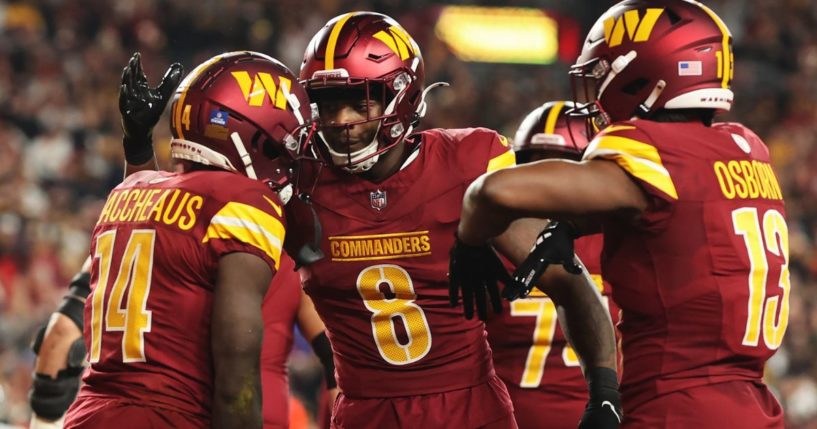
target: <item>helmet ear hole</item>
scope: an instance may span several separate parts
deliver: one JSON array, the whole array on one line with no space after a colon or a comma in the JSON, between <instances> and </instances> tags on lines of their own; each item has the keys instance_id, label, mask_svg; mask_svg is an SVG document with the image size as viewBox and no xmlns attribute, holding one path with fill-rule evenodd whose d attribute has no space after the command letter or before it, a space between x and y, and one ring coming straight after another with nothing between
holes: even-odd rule
<instances>
[{"instance_id":1,"label":"helmet ear hole","mask_svg":"<svg viewBox=\"0 0 817 429\"><path fill-rule=\"evenodd\" d=\"M666 11L667 16L670 21L671 25L674 26L683 20L682 19L678 14L677 14L670 9L668 8Z\"/></svg>"},{"instance_id":2,"label":"helmet ear hole","mask_svg":"<svg viewBox=\"0 0 817 429\"><path fill-rule=\"evenodd\" d=\"M265 137L264 137L262 142L260 146L265 157L269 159L276 159L282 155L282 153L279 149L278 145L273 144L271 140Z\"/></svg>"},{"instance_id":3,"label":"helmet ear hole","mask_svg":"<svg viewBox=\"0 0 817 429\"><path fill-rule=\"evenodd\" d=\"M641 91L649 82L646 78L639 78L634 80L633 80L628 83L622 88L622 92L631 95L635 95Z\"/></svg>"},{"instance_id":4,"label":"helmet ear hole","mask_svg":"<svg viewBox=\"0 0 817 429\"><path fill-rule=\"evenodd\" d=\"M256 130L253 135L250 141L251 148L255 151L258 151L261 146L262 140L262 134L260 130Z\"/></svg>"}]
</instances>

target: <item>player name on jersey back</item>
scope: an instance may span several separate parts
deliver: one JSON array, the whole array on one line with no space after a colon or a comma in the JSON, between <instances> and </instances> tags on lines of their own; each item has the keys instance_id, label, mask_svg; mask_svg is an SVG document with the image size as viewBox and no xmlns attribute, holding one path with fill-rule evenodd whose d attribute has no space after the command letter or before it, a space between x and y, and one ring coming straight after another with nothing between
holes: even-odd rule
<instances>
[{"instance_id":1,"label":"player name on jersey back","mask_svg":"<svg viewBox=\"0 0 817 429\"><path fill-rule=\"evenodd\" d=\"M98 220L98 224L122 222L140 222L151 221L157 223L163 223L169 226L175 226L184 231L190 230L195 224L204 201L202 196L184 190L171 188L165 189L133 188L129 189L114 190L109 197Z\"/></svg>"},{"instance_id":2,"label":"player name on jersey back","mask_svg":"<svg viewBox=\"0 0 817 429\"><path fill-rule=\"evenodd\" d=\"M728 199L753 199L760 198L774 200L783 200L782 193L775 175L769 163L756 160L730 160L726 161L717 161L713 163L713 168L723 195Z\"/></svg>"}]
</instances>

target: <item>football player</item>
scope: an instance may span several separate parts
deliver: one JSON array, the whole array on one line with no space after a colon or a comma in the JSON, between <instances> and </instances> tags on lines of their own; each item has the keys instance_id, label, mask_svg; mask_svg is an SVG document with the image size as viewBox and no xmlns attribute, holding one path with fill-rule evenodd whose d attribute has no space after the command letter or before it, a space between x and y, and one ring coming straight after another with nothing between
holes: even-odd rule
<instances>
[{"instance_id":1,"label":"football player","mask_svg":"<svg viewBox=\"0 0 817 429\"><path fill-rule=\"evenodd\" d=\"M323 324L316 312L310 298L300 289L300 278L294 268L294 261L282 252L281 265L269 287L262 304L262 314L264 329L260 360L264 429L277 429L289 427L289 385L287 373L287 361L293 345L293 330L296 325L304 338L310 342L315 353L323 363L326 391L321 394L321 411L328 415L331 411L331 404L338 393L335 380L331 349ZM35 363L35 374L29 398L33 413L30 429L63 429L63 415L75 398L86 352L82 334L84 300L83 290L89 290L90 258L70 284L68 294L58 309L51 317L47 325L42 327L34 341L33 347L38 356ZM76 310L71 300L78 301Z\"/></svg>"},{"instance_id":2,"label":"football player","mask_svg":"<svg viewBox=\"0 0 817 429\"><path fill-rule=\"evenodd\" d=\"M261 428L260 360L264 324L261 306L272 277L280 268L285 229L283 206L292 195L294 160L311 136L311 114L306 94L286 67L268 56L250 52L235 52L215 56L192 71L177 89L173 103L171 156L181 162L181 173L146 171L132 174L112 191L99 218L92 240L91 290L86 302L84 335L90 365L76 401L67 412L65 423L66 428L115 427L125 428L176 427ZM134 87L135 73L122 84Z\"/></svg>"},{"instance_id":3,"label":"football player","mask_svg":"<svg viewBox=\"0 0 817 429\"><path fill-rule=\"evenodd\" d=\"M623 345L622 395L625 415L623 427L704 428L783 428L782 409L762 380L764 364L780 345L787 327L789 307L788 237L782 193L769 161L768 149L758 136L742 124L712 122L715 113L730 110L734 95L730 89L734 63L731 34L721 19L704 4L683 0L627 0L612 7L595 23L571 72L580 105L575 112L587 114L591 128L600 129L585 151L582 163L549 160L483 176L468 189L459 230L460 240L478 246L501 232L520 213L564 220L593 217L600 218L605 240L601 273L612 286L614 300L622 309L620 328Z\"/></svg>"},{"instance_id":4,"label":"football player","mask_svg":"<svg viewBox=\"0 0 817 429\"><path fill-rule=\"evenodd\" d=\"M447 261L466 186L482 173L514 165L514 154L504 136L483 128L415 131L426 110L425 97L429 89L424 84L424 65L420 50L410 35L394 19L372 12L351 12L332 19L315 35L306 50L300 76L319 110L321 127L316 145L331 166L317 173L313 202L328 240L321 243L326 259L304 267L304 285L325 321L335 354L340 395L335 405L332 428L416 427L516 428L507 389L495 375L482 321L461 319L461 310L450 306L447 294ZM615 366L613 335L608 318L586 318L597 323L588 329L609 343L581 350L589 365ZM606 312L589 282L570 289L583 290L598 314ZM481 318L486 316L486 300L465 296L466 314L472 316L475 302ZM576 298L572 309L582 311L584 303ZM580 277L563 273L573 285Z\"/></svg>"},{"instance_id":5,"label":"football player","mask_svg":"<svg viewBox=\"0 0 817 429\"><path fill-rule=\"evenodd\" d=\"M92 258L88 258L70 283L68 293L55 312L51 315L47 324L38 331L32 343L33 350L36 355L32 384L29 394L29 403L32 410L31 429L62 429L64 413L74 400L79 388L79 380L86 354L85 344L82 335L84 320L84 306L86 298L90 291L90 271ZM182 77L182 66L177 63L171 65L157 87L151 88L147 86L137 54L123 73L122 89L120 93L120 109L128 108L124 103L127 99L126 94L139 99L144 107L136 115L132 115L123 126L132 130L141 122L156 123ZM128 160L141 164L152 158L152 147L149 155L133 150L144 148L131 136L125 136ZM132 81L132 76L144 77L144 81ZM138 67L139 75L130 75ZM145 135L149 139L153 127ZM131 83L129 90L125 83Z\"/></svg>"},{"instance_id":6,"label":"football player","mask_svg":"<svg viewBox=\"0 0 817 429\"><path fill-rule=\"evenodd\" d=\"M320 113L320 141L315 149L328 161L329 169L301 165L302 182L312 181L311 199L326 238L319 245L326 258L301 268L302 282L325 323L334 353L340 393L331 423L333 428L414 427L516 428L507 391L494 372L482 321L461 319L462 311L451 306L448 295L447 262L465 188L483 172L513 165L515 157L506 139L484 128L414 132L425 111L424 63L417 44L395 20L373 12L353 12L336 17L317 33L307 48L300 75ZM551 269L553 289L547 292L572 313L580 346L576 350L587 366L615 370L615 346L612 326L591 279ZM464 299L466 316L472 319L475 305L481 319L487 316L485 289ZM300 238L315 235L295 224L305 216L288 216L293 234ZM522 261L532 243L534 232L512 255ZM500 305L498 291L493 291L494 305Z\"/></svg>"},{"instance_id":7,"label":"football player","mask_svg":"<svg viewBox=\"0 0 817 429\"><path fill-rule=\"evenodd\" d=\"M294 261L283 252L280 268L275 275L262 304L262 315L264 323L264 335L261 354L261 369L264 429L288 428L290 390L287 373L287 361L292 349L294 329L296 325L304 338L308 340L323 366L327 391L322 395L332 402L338 393L335 377L331 348L322 322L316 312L310 298L300 289L300 278L294 268ZM162 97L163 88L161 84L156 88L150 89L137 52L123 72L123 82L134 81L133 85L123 87L120 93L120 108L126 133L125 142L131 141L136 143L126 149L126 175L147 169L158 169L153 154L151 133L169 97ZM240 86L240 81L236 79L235 84Z\"/></svg>"},{"instance_id":8,"label":"football player","mask_svg":"<svg viewBox=\"0 0 817 429\"><path fill-rule=\"evenodd\" d=\"M557 310L552 300L535 288L527 298L503 303L503 312L488 319L486 326L497 373L508 388L514 407L514 413L519 429L535 429L543 427L554 429L575 429L588 400L588 392L575 351L568 344L557 320ZM569 119L565 112L574 107L573 102L556 101L546 103L530 112L522 122L514 137L513 146L518 164L557 158L578 161L588 142L583 121ZM578 238L575 244L575 252L581 259L605 299L614 323L618 321L618 309L609 298L611 290L608 282L602 281L600 257L603 242L601 233Z\"/></svg>"}]
</instances>

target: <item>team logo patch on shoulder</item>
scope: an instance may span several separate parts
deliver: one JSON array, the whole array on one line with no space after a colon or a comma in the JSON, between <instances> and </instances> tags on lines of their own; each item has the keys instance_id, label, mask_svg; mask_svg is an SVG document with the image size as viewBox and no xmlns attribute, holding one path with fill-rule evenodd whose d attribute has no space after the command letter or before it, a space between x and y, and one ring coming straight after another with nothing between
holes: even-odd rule
<instances>
[{"instance_id":1,"label":"team logo patch on shoulder","mask_svg":"<svg viewBox=\"0 0 817 429\"><path fill-rule=\"evenodd\" d=\"M210 112L209 123L214 124L222 126L226 126L227 122L229 118L229 114L228 112L215 109Z\"/></svg>"},{"instance_id":2,"label":"team logo patch on shoulder","mask_svg":"<svg viewBox=\"0 0 817 429\"><path fill-rule=\"evenodd\" d=\"M387 195L385 191L376 190L370 193L370 199L371 207L379 211L386 207L387 203Z\"/></svg>"}]
</instances>

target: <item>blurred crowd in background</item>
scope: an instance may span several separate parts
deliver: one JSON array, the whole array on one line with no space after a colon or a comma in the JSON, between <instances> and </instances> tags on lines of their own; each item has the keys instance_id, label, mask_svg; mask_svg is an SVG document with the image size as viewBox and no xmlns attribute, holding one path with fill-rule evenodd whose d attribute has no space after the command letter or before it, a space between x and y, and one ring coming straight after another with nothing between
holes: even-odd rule
<instances>
[{"instance_id":1,"label":"blurred crowd in background","mask_svg":"<svg viewBox=\"0 0 817 429\"><path fill-rule=\"evenodd\" d=\"M88 254L90 234L107 192L121 180L123 162L117 98L121 71L133 51L140 51L147 74L154 85L171 62L180 61L187 70L216 53L241 49L259 50L279 58L297 73L308 40L329 18L350 10L372 10L389 14L402 23L420 45L426 64L426 82L447 81L452 87L434 90L423 127L486 126L511 136L526 113L546 100L570 98L567 61L544 65L470 63L458 60L435 35L434 19L442 3L425 0L313 0L240 1L236 0L54 0L0 1L0 422L23 426L28 420L27 395L34 357L27 345L63 295L67 284ZM792 287L790 320L785 343L768 365L767 378L786 409L789 428L817 428L817 31L817 2L806 0L705 0L727 23L735 39L735 108L721 119L739 121L754 129L768 143L787 205L790 240ZM612 1L515 1L493 2L505 6L537 7L573 20L583 35ZM294 394L312 411L320 372L307 347L298 346L291 361ZM163 167L167 167L169 132L165 117L153 134Z\"/></svg>"}]
</instances>

